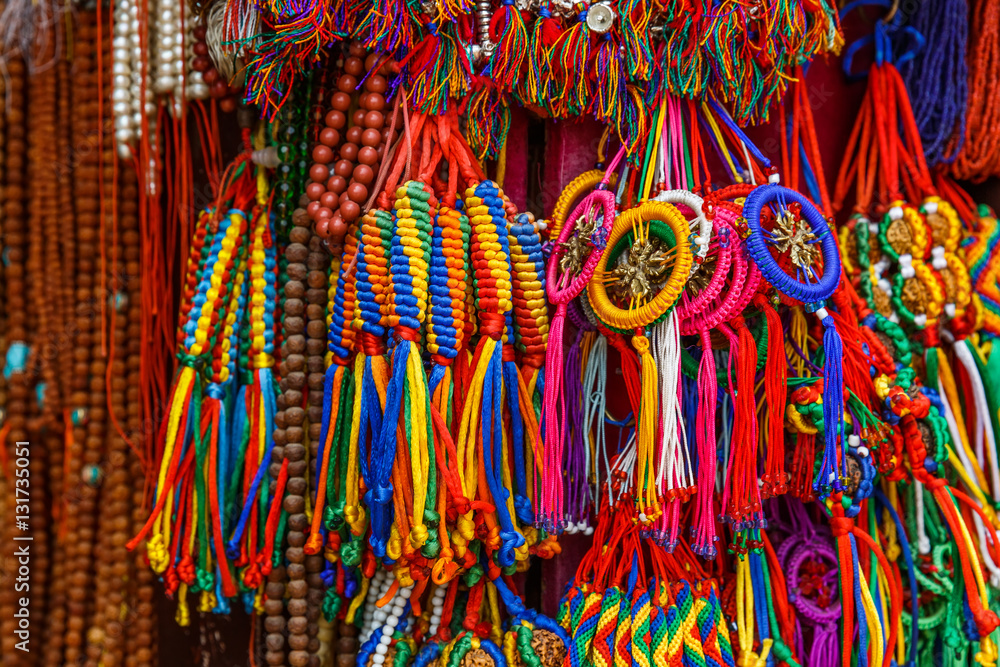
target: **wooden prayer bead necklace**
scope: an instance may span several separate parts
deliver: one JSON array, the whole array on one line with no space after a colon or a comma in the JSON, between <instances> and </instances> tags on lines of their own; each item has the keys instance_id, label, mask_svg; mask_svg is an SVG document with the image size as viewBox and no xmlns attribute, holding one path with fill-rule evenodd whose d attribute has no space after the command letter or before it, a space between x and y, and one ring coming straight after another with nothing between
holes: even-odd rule
<instances>
[{"instance_id":1,"label":"wooden prayer bead necklace","mask_svg":"<svg viewBox=\"0 0 1000 667\"><path fill-rule=\"evenodd\" d=\"M281 367L283 405L279 397L279 410L284 409L284 455L288 463L288 483L283 505L288 515L287 549L285 555L288 562L286 569L288 578L287 593L289 664L293 667L304 667L309 664L306 597L308 586L306 580L304 547L308 523L305 508L307 458L306 439L306 412L302 407L301 397L308 382L307 358L308 346L306 335L307 323L308 275L309 241L312 235L304 208L293 214L293 226L286 249L288 281L285 285L284 347ZM284 391L296 392L291 397L285 396Z\"/></svg>"},{"instance_id":2,"label":"wooden prayer bead necklace","mask_svg":"<svg viewBox=\"0 0 1000 667\"><path fill-rule=\"evenodd\" d=\"M109 367L108 406L112 424L107 435L105 468L102 472L97 579L94 620L88 633L88 665L95 667L99 664L115 667L123 664L124 648L119 619L122 607L126 602L127 584L133 575L125 544L131 536L129 510L132 494L128 462L134 456L129 447L129 422L138 422L139 350L141 335L138 253L139 249L138 193L135 170L126 168L120 172L120 187L117 193L119 218L112 239L109 285L111 289Z\"/></svg>"},{"instance_id":3,"label":"wooden prayer bead necklace","mask_svg":"<svg viewBox=\"0 0 1000 667\"><path fill-rule=\"evenodd\" d=\"M30 285L37 286L39 298L29 311L31 335L29 345L31 350L28 375L35 392L34 411L39 417L33 428L29 470L33 484L28 506L30 510L30 529L35 538L32 542L32 561L30 611L33 616L41 618L45 612L48 594L50 541L48 534L50 513L48 509L46 481L50 481L49 460L52 455L59 456L62 449L60 421L61 399L59 370L60 352L57 339L63 316L63 280L51 280L49 267L62 267L58 240L63 230L58 213L58 186L57 161L52 159L53 138L57 133L57 105L60 64L55 59L64 59L64 55L56 51L56 41L63 39L64 24L53 26L50 37L37 55L41 62L53 62L51 67L28 72L27 89L30 113L27 119L28 157L27 171L31 184L29 196L28 222L31 233L28 240L27 273Z\"/></svg>"},{"instance_id":4,"label":"wooden prayer bead necklace","mask_svg":"<svg viewBox=\"0 0 1000 667\"><path fill-rule=\"evenodd\" d=\"M71 384L63 399L73 433L63 455L65 472L63 492L53 500L58 503L59 524L55 534L59 536L53 576L61 569L52 594L52 607L49 612L44 654L47 665L62 662L67 616L68 585L76 546L64 538L70 529L69 506L78 496L83 443L86 437L86 406L88 401L91 324L94 312L90 305L95 258L99 256L95 244L98 234L99 202L98 168L99 150L88 149L96 139L97 120L96 37L93 12L80 11L76 28L79 39L73 63L75 113L69 126L72 131L71 155L78 156L73 181L69 187L76 224L73 236L74 256L70 270L75 273L74 287L67 326L72 335L71 346L74 360L69 364Z\"/></svg>"},{"instance_id":5,"label":"wooden prayer bead necklace","mask_svg":"<svg viewBox=\"0 0 1000 667\"><path fill-rule=\"evenodd\" d=\"M323 414L327 324L326 319L327 290L329 283L329 257L319 236L313 233L308 243L310 250L307 261L308 272L307 311L307 339L308 401L307 416L309 425L308 434L310 466L317 458L317 452L320 439ZM317 636L318 622L326 589L322 576L325 560L323 554L305 554L306 579L308 587L306 598L309 664L313 665L318 662L317 656L320 646ZM319 482L312 475L308 475L310 485L314 487ZM308 528L303 532L308 536ZM308 497L308 488L304 495Z\"/></svg>"},{"instance_id":6,"label":"wooden prayer bead necklace","mask_svg":"<svg viewBox=\"0 0 1000 667\"><path fill-rule=\"evenodd\" d=\"M28 232L24 211L26 144L25 104L26 84L25 63L18 57L7 58L8 75L5 88L6 102L4 106L6 131L4 163L4 206L5 304L8 315L6 323L6 357L7 399L4 426L8 429L5 444L8 456L14 452L14 443L28 440L28 402L31 398L26 375L27 352L26 267ZM13 588L9 586L0 591L0 632L0 656L17 664L22 658L14 647L17 638L13 631L18 627L14 615L17 597ZM15 542L11 539L14 532L13 522L5 520L3 534L5 543L2 549L5 558L12 559ZM5 486L4 510L9 517L15 513L12 486Z\"/></svg>"},{"instance_id":7,"label":"wooden prayer bead necklace","mask_svg":"<svg viewBox=\"0 0 1000 667\"><path fill-rule=\"evenodd\" d=\"M65 526L65 466L60 464L66 454L65 439L61 435L53 441L55 448L50 452L49 485L51 512L56 524L52 533L55 537L51 565L51 581L48 593L49 600L48 621L56 628L49 627L47 635L54 640L45 643L44 652L57 662L65 620L65 589L67 544L59 539L59 530ZM60 330L54 342L60 354L58 364L63 419L70 413L77 377L64 369L72 368L74 350L73 339L76 296L76 252L77 240L74 233L62 233L59 238L62 254L60 265L63 275L59 282L63 289L61 297L62 313ZM75 91L69 84L77 65L75 58L71 61L68 55L57 60L58 95L57 154L64 160L72 160L76 154L72 141L74 130L73 118L69 112ZM58 207L64 222L71 221L72 227L77 228L74 204L72 171L65 167L57 168L58 196ZM94 46L89 41L82 49L87 59ZM72 429L71 423L66 423L63 428Z\"/></svg>"},{"instance_id":8,"label":"wooden prayer bead necklace","mask_svg":"<svg viewBox=\"0 0 1000 667\"><path fill-rule=\"evenodd\" d=\"M104 261L110 236L106 232L112 221L112 203L115 193L113 174L114 155L113 134L108 130L111 116L111 62L110 43L99 24L95 23L93 41L98 61L92 67L93 106L80 126L76 141L97 147L87 165L93 169L90 188L84 183L78 201L81 245L78 254L78 299L82 306L77 310L78 349L87 345L90 354L79 353L77 363L85 367L82 377L86 379L86 400L76 407L82 428L74 429L66 487L74 491L67 499L66 522L67 543L75 549L70 555L70 587L64 661L75 664L82 660L87 628L84 624L94 601L91 588L97 503L106 429L107 411L104 315L106 310L106 282Z\"/></svg>"},{"instance_id":9,"label":"wooden prayer bead necklace","mask_svg":"<svg viewBox=\"0 0 1000 667\"><path fill-rule=\"evenodd\" d=\"M289 266L290 258L287 252L281 252L279 258L278 290L280 299L275 317L281 317L277 340L281 343L279 368L281 393L277 398L277 411L274 422L272 461L270 468L272 502L282 502L282 528L286 527L287 515L283 500L274 497L277 480L283 465L290 468L291 461L286 462L287 424L285 410L286 402L297 397L301 403L301 391L292 389L287 381L288 359L291 354L300 354L304 348L304 341L292 332L302 329L294 322L289 322L289 297L292 297L292 310L296 308L296 301L301 295L301 283L289 284ZM284 600L288 575L282 558L274 566L268 576L264 600L265 660L268 665L285 665L285 633L287 625ZM278 233L282 243L286 246L290 237L301 238L303 234L299 225L292 225L287 232L283 229ZM303 214L297 210L292 215L292 221L302 218ZM275 541L281 540L283 535L280 529Z\"/></svg>"}]
</instances>

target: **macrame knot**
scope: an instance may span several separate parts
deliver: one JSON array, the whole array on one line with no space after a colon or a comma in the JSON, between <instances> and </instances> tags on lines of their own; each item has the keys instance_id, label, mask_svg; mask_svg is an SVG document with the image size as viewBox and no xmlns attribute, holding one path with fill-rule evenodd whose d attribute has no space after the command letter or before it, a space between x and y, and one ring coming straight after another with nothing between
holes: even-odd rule
<instances>
[{"instance_id":1,"label":"macrame knot","mask_svg":"<svg viewBox=\"0 0 1000 667\"><path fill-rule=\"evenodd\" d=\"M485 312L480 312L480 334L492 338L497 341L501 340L506 321L505 316L499 313Z\"/></svg>"},{"instance_id":2,"label":"macrame knot","mask_svg":"<svg viewBox=\"0 0 1000 667\"><path fill-rule=\"evenodd\" d=\"M996 667L998 655L997 648L993 641L988 636L984 636L980 642L980 650L975 655L975 661L983 667Z\"/></svg>"},{"instance_id":3,"label":"macrame knot","mask_svg":"<svg viewBox=\"0 0 1000 667\"><path fill-rule=\"evenodd\" d=\"M397 342L401 342L403 340L419 344L420 340L420 336L418 331L409 327L398 325L393 329L393 334Z\"/></svg>"},{"instance_id":4,"label":"macrame knot","mask_svg":"<svg viewBox=\"0 0 1000 667\"><path fill-rule=\"evenodd\" d=\"M322 610L324 617L327 621L332 621L339 612L342 605L342 598L337 594L335 589L329 588L324 598L322 606Z\"/></svg>"},{"instance_id":5,"label":"macrame knot","mask_svg":"<svg viewBox=\"0 0 1000 667\"><path fill-rule=\"evenodd\" d=\"M209 591L213 588L214 582L214 577L212 572L198 568L196 575L196 580L198 589L204 591Z\"/></svg>"},{"instance_id":6,"label":"macrame knot","mask_svg":"<svg viewBox=\"0 0 1000 667\"><path fill-rule=\"evenodd\" d=\"M446 514L448 520L454 522L457 515L465 514L471 511L471 504L469 500L463 496L456 497L452 496L450 505L447 509Z\"/></svg>"},{"instance_id":7,"label":"macrame knot","mask_svg":"<svg viewBox=\"0 0 1000 667\"><path fill-rule=\"evenodd\" d=\"M442 354L433 354L430 358L434 365L447 367L453 363L454 357L449 357Z\"/></svg>"},{"instance_id":8,"label":"macrame knot","mask_svg":"<svg viewBox=\"0 0 1000 667\"><path fill-rule=\"evenodd\" d=\"M410 544L413 549L419 549L428 541L429 533L425 525L421 524L419 525L414 525L411 529L409 536Z\"/></svg>"},{"instance_id":9,"label":"macrame knot","mask_svg":"<svg viewBox=\"0 0 1000 667\"><path fill-rule=\"evenodd\" d=\"M151 568L155 572L159 574L166 569L169 559L162 535L156 534L151 538L147 544L147 555Z\"/></svg>"},{"instance_id":10,"label":"macrame knot","mask_svg":"<svg viewBox=\"0 0 1000 667\"><path fill-rule=\"evenodd\" d=\"M528 525L532 524L534 521L534 515L530 500L522 495L516 494L514 500L515 512L518 520L521 524Z\"/></svg>"},{"instance_id":11,"label":"macrame knot","mask_svg":"<svg viewBox=\"0 0 1000 667\"><path fill-rule=\"evenodd\" d=\"M459 566L453 560L449 548L449 555L439 557L432 568L431 577L434 583L438 585L442 585L452 580L459 571Z\"/></svg>"},{"instance_id":12,"label":"macrame knot","mask_svg":"<svg viewBox=\"0 0 1000 667\"><path fill-rule=\"evenodd\" d=\"M516 355L514 347L512 344L504 344L502 350L502 362L516 362Z\"/></svg>"},{"instance_id":13,"label":"macrame knot","mask_svg":"<svg viewBox=\"0 0 1000 667\"><path fill-rule=\"evenodd\" d=\"M457 529L458 533L464 540L468 541L473 539L475 535L475 524L473 520L464 513L459 515L457 522Z\"/></svg>"},{"instance_id":14,"label":"macrame knot","mask_svg":"<svg viewBox=\"0 0 1000 667\"><path fill-rule=\"evenodd\" d=\"M244 572L243 581L247 588L252 589L256 589L262 582L262 574L256 561L252 561L251 563Z\"/></svg>"},{"instance_id":15,"label":"macrame knot","mask_svg":"<svg viewBox=\"0 0 1000 667\"><path fill-rule=\"evenodd\" d=\"M850 534L854 526L854 522L852 518L834 516L830 518L830 523L833 536L837 538L846 536Z\"/></svg>"},{"instance_id":16,"label":"macrame knot","mask_svg":"<svg viewBox=\"0 0 1000 667\"><path fill-rule=\"evenodd\" d=\"M172 596L179 589L180 581L175 568L171 567L166 569L163 575L166 592L168 596Z\"/></svg>"},{"instance_id":17,"label":"macrame knot","mask_svg":"<svg viewBox=\"0 0 1000 667\"><path fill-rule=\"evenodd\" d=\"M320 575L325 586L329 588L334 586L336 578L336 568L328 561L325 568L321 571Z\"/></svg>"},{"instance_id":18,"label":"macrame knot","mask_svg":"<svg viewBox=\"0 0 1000 667\"><path fill-rule=\"evenodd\" d=\"M934 477L924 470L922 475L918 475L915 470L915 476L931 491L947 486L947 482L944 478Z\"/></svg>"},{"instance_id":19,"label":"macrame knot","mask_svg":"<svg viewBox=\"0 0 1000 667\"><path fill-rule=\"evenodd\" d=\"M641 331L638 329L636 334L633 338L632 343L635 349L641 356L649 353L649 341Z\"/></svg>"},{"instance_id":20,"label":"macrame knot","mask_svg":"<svg viewBox=\"0 0 1000 667\"><path fill-rule=\"evenodd\" d=\"M391 485L377 485L365 492L365 500L370 508L375 504L387 505L393 499L393 490Z\"/></svg>"},{"instance_id":21,"label":"macrame knot","mask_svg":"<svg viewBox=\"0 0 1000 667\"><path fill-rule=\"evenodd\" d=\"M319 531L315 531L310 534L304 547L304 552L308 555L315 555L322 549L323 543L322 533Z\"/></svg>"},{"instance_id":22,"label":"macrame knot","mask_svg":"<svg viewBox=\"0 0 1000 667\"><path fill-rule=\"evenodd\" d=\"M386 348L381 338L366 331L360 331L356 339L364 355L370 357L383 355Z\"/></svg>"},{"instance_id":23,"label":"macrame knot","mask_svg":"<svg viewBox=\"0 0 1000 667\"><path fill-rule=\"evenodd\" d=\"M212 382L205 387L205 394L210 398L217 400L221 400L225 398L226 393L224 387L220 384Z\"/></svg>"},{"instance_id":24,"label":"macrame knot","mask_svg":"<svg viewBox=\"0 0 1000 667\"><path fill-rule=\"evenodd\" d=\"M414 584L414 580L409 567L405 566L400 566L396 568L395 573L396 578L401 588L411 588Z\"/></svg>"},{"instance_id":25,"label":"macrame knot","mask_svg":"<svg viewBox=\"0 0 1000 667\"><path fill-rule=\"evenodd\" d=\"M360 563L361 557L361 547L360 542L356 540L352 540L342 545L340 551L340 557L345 567L355 567Z\"/></svg>"},{"instance_id":26,"label":"macrame knot","mask_svg":"<svg viewBox=\"0 0 1000 667\"><path fill-rule=\"evenodd\" d=\"M542 368L545 362L545 354L529 354L522 356L521 362L522 370L527 369L537 369Z\"/></svg>"},{"instance_id":27,"label":"macrame knot","mask_svg":"<svg viewBox=\"0 0 1000 667\"><path fill-rule=\"evenodd\" d=\"M515 550L525 544L523 535L516 531L503 531L499 534L502 544L497 556L497 561L500 566L505 568L513 565L516 559L515 554Z\"/></svg>"},{"instance_id":28,"label":"macrame knot","mask_svg":"<svg viewBox=\"0 0 1000 667\"><path fill-rule=\"evenodd\" d=\"M194 583L196 575L195 564L190 554L186 554L176 568L178 575L181 581L189 585L189 586Z\"/></svg>"},{"instance_id":29,"label":"macrame knot","mask_svg":"<svg viewBox=\"0 0 1000 667\"><path fill-rule=\"evenodd\" d=\"M991 609L985 608L974 614L975 623L981 637L988 637L1000 624L1000 619Z\"/></svg>"}]
</instances>

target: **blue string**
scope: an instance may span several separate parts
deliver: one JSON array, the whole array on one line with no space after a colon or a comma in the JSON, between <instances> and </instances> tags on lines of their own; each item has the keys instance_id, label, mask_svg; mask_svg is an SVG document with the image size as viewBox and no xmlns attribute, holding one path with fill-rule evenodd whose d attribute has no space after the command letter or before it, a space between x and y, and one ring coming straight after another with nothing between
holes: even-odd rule
<instances>
[{"instance_id":1,"label":"blue string","mask_svg":"<svg viewBox=\"0 0 1000 667\"><path fill-rule=\"evenodd\" d=\"M843 386L843 344L831 314L822 320L824 328L823 347L825 356L823 376L824 380L823 402L824 434L824 447L823 462L814 485L815 490L832 487L837 490L841 490L840 471L846 469L846 447L841 448L841 458L839 465L836 457L838 438L844 439L843 411L844 407Z\"/></svg>"},{"instance_id":2,"label":"blue string","mask_svg":"<svg viewBox=\"0 0 1000 667\"><path fill-rule=\"evenodd\" d=\"M968 7L965 0L924 0L915 4L911 19L912 28L925 37L930 48L921 49L900 71L909 94L916 124L921 138L928 166L953 162L965 140L965 119L968 89L966 51L968 32Z\"/></svg>"},{"instance_id":3,"label":"blue string","mask_svg":"<svg viewBox=\"0 0 1000 667\"><path fill-rule=\"evenodd\" d=\"M514 501L515 512L518 520L524 526L532 525L534 521L533 509L527 493L526 467L524 457L524 429L519 404L519 372L514 361L503 361L504 382L507 387L508 407L511 420L511 438L514 461L514 474L516 486Z\"/></svg>"},{"instance_id":4,"label":"blue string","mask_svg":"<svg viewBox=\"0 0 1000 667\"><path fill-rule=\"evenodd\" d=\"M714 98L710 98L709 103L719 116L754 156L769 170L772 166L770 161L756 146L730 116L730 115Z\"/></svg>"},{"instance_id":5,"label":"blue string","mask_svg":"<svg viewBox=\"0 0 1000 667\"><path fill-rule=\"evenodd\" d=\"M748 555L754 598L758 600L768 600L766 584L765 585L761 554L752 550ZM770 637L769 617L766 604L754 604L754 610L759 636L762 641ZM773 655L769 652L767 660L768 667L773 667Z\"/></svg>"},{"instance_id":6,"label":"blue string","mask_svg":"<svg viewBox=\"0 0 1000 667\"><path fill-rule=\"evenodd\" d=\"M366 503L371 509L372 517L371 521L372 531L369 541L377 558L384 558L391 528L393 509L391 504L393 491L391 475L396 449L396 432L403 400L404 386L406 379L406 367L413 343L405 341L397 346L393 354L390 381L386 390L385 410L382 418L381 427L371 445L371 472L374 484L365 494Z\"/></svg>"},{"instance_id":7,"label":"blue string","mask_svg":"<svg viewBox=\"0 0 1000 667\"><path fill-rule=\"evenodd\" d=\"M500 535L502 543L497 553L497 563L501 568L512 566L515 561L515 549L524 543L524 538L514 527L506 505L509 492L503 485L501 476L502 456L503 415L502 394L502 347L498 344L489 360L484 379L481 420L483 431L483 449L486 481L495 505L501 530Z\"/></svg>"}]
</instances>

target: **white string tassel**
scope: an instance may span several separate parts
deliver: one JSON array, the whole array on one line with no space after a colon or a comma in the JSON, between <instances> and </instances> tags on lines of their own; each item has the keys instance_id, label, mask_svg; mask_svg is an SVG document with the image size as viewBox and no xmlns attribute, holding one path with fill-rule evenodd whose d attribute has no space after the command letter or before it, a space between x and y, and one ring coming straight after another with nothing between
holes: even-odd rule
<instances>
[{"instance_id":1,"label":"white string tassel","mask_svg":"<svg viewBox=\"0 0 1000 667\"><path fill-rule=\"evenodd\" d=\"M659 381L661 417L660 461L656 476L657 486L663 494L681 485L688 486L690 462L687 458L686 445L686 434L683 421L679 394L681 355L679 328L675 311L671 312L665 320L654 327L652 334L653 354L660 374Z\"/></svg>"},{"instance_id":2,"label":"white string tassel","mask_svg":"<svg viewBox=\"0 0 1000 667\"><path fill-rule=\"evenodd\" d=\"M987 418L989 410L983 383L978 371L978 367L965 341L957 341L953 347L957 357L964 367L971 381L976 410L976 451L982 465L984 448L989 463L991 478L991 489L994 501L1000 503L1000 466L998 466L998 455L996 447L996 442L991 420ZM984 434L986 439L985 448L983 441Z\"/></svg>"},{"instance_id":3,"label":"white string tassel","mask_svg":"<svg viewBox=\"0 0 1000 667\"><path fill-rule=\"evenodd\" d=\"M603 336L598 336L591 347L586 364L583 385L583 426L588 438L593 438L596 461L590 462L590 447L586 448L589 463L593 464L594 491L592 495L596 502L601 486L601 462L610 477L610 467L607 450L606 429L603 422L606 405L607 359L607 339ZM588 468L588 474L592 471Z\"/></svg>"}]
</instances>

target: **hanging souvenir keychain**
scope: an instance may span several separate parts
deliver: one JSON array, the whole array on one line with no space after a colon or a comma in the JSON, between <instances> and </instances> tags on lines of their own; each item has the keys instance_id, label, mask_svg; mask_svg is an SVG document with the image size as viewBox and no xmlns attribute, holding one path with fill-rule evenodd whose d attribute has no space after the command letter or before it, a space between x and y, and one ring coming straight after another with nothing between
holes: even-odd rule
<instances>
[{"instance_id":1,"label":"hanging souvenir keychain","mask_svg":"<svg viewBox=\"0 0 1000 667\"><path fill-rule=\"evenodd\" d=\"M268 493L259 499L249 481L259 476L251 460L244 467L231 460L230 428L241 441L246 416L238 410L229 418L227 409L241 393L236 368L247 361L238 359L245 316L267 328L261 306L266 305L267 254L262 242L267 231L267 184L262 174L255 180L248 149L226 171L215 207L200 215L188 263L189 296L182 305L182 363L172 390L171 408L161 430L164 441L154 505L145 526L127 545L132 549L153 531L147 547L153 571L162 575L169 591L178 593L178 621L188 623L187 591L201 592L200 610L226 612L228 598L235 598L239 591L233 569L248 566L250 572L258 566L257 553L264 543L264 535L256 533L233 550L228 532L245 524L246 517L234 527L226 524L222 510L249 493L249 502L243 502L244 515L250 506L266 515L271 505ZM269 451L266 406L259 402L262 436L254 440L254 454L264 458ZM255 198L261 207L255 210L251 239L246 238L251 225L246 216ZM244 584L252 591L261 583L252 574ZM254 472L237 484L236 473L247 475L249 470ZM269 381L264 391L273 397L273 386ZM257 341L263 351L266 344L263 335Z\"/></svg>"},{"instance_id":2,"label":"hanging souvenir keychain","mask_svg":"<svg viewBox=\"0 0 1000 667\"><path fill-rule=\"evenodd\" d=\"M563 359L563 333L568 304L581 293L592 275L606 244L615 216L614 194L609 190L612 175L625 154L624 146L612 161L596 189L575 207L560 230L548 260L546 271L547 280L546 291L549 302L557 306L551 320L545 364L546 370L543 412L545 467L538 513L536 520L547 531L556 532L565 527L566 520L563 505L563 487L562 472L565 408L562 383Z\"/></svg>"},{"instance_id":3,"label":"hanging souvenir keychain","mask_svg":"<svg viewBox=\"0 0 1000 667\"><path fill-rule=\"evenodd\" d=\"M641 367L641 401L636 434L637 516L642 523L648 525L660 517L662 507L657 485L655 454L660 391L656 365L646 332L651 327L658 335L677 338L677 319L672 310L690 273L692 254L687 239L691 232L686 219L673 205L649 200L618 215L608 241L608 250L601 256L588 287L588 297L599 320L611 331L633 334L632 344L639 356ZM693 486L689 464L680 475L685 487ZM678 344L671 363L679 374L680 357ZM671 431L681 428L678 413L666 428Z\"/></svg>"}]
</instances>

